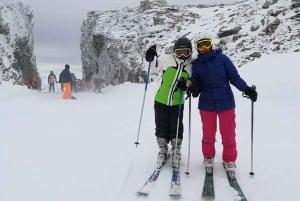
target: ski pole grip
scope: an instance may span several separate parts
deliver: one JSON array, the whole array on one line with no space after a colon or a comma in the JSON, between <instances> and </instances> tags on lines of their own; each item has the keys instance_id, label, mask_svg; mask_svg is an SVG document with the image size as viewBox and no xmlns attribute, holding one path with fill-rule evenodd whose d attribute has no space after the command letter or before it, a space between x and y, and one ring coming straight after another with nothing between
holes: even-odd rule
<instances>
[{"instance_id":1,"label":"ski pole grip","mask_svg":"<svg viewBox=\"0 0 300 201\"><path fill-rule=\"evenodd\" d=\"M246 98L251 98L243 92L242 96ZM253 84L250 88L254 90L256 90L256 86L254 85Z\"/></svg>"}]
</instances>

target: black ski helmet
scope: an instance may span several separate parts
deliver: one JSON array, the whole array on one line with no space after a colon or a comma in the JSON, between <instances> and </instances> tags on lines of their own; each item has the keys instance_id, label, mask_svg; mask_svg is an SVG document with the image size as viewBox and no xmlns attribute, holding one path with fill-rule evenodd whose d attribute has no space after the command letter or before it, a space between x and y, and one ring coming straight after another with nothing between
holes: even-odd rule
<instances>
[{"instance_id":1,"label":"black ski helmet","mask_svg":"<svg viewBox=\"0 0 300 201\"><path fill-rule=\"evenodd\" d=\"M180 38L175 41L174 48L174 53L176 49L181 49L188 48L189 50L189 55L186 56L182 55L178 57L177 55L176 57L182 60L185 60L189 58L190 56L191 58L192 52L192 46L191 42L188 38L184 37L182 37Z\"/></svg>"},{"instance_id":2,"label":"black ski helmet","mask_svg":"<svg viewBox=\"0 0 300 201\"><path fill-rule=\"evenodd\" d=\"M68 70L70 69L70 65L69 64L65 64L65 69Z\"/></svg>"}]
</instances>

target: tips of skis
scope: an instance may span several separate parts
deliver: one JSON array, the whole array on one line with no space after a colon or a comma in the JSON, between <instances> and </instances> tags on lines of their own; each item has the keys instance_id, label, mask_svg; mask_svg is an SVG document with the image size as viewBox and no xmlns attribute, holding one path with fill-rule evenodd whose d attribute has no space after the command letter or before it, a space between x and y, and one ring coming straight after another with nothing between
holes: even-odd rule
<instances>
[{"instance_id":1,"label":"tips of skis","mask_svg":"<svg viewBox=\"0 0 300 201\"><path fill-rule=\"evenodd\" d=\"M207 169L206 167L204 183L202 192L202 196L203 200L214 200L215 194L214 190L213 173L213 167L208 167Z\"/></svg>"},{"instance_id":2,"label":"tips of skis","mask_svg":"<svg viewBox=\"0 0 300 201\"><path fill-rule=\"evenodd\" d=\"M158 178L160 174L161 169L164 167L169 158L168 156L165 162L161 164L161 166L155 168L151 175L150 176L143 185L137 192L137 195L140 196L148 196L150 192L151 188L152 189L155 182Z\"/></svg>"},{"instance_id":3,"label":"tips of skis","mask_svg":"<svg viewBox=\"0 0 300 201\"><path fill-rule=\"evenodd\" d=\"M172 172L171 185L169 193L170 197L174 198L175 199L179 199L181 196L181 191L180 174L180 170L177 168L173 168Z\"/></svg>"},{"instance_id":4,"label":"tips of skis","mask_svg":"<svg viewBox=\"0 0 300 201\"><path fill-rule=\"evenodd\" d=\"M137 191L137 195L140 196L148 196L149 193L152 188L153 184L157 179L160 173L161 168L156 168L151 175L146 181L142 187Z\"/></svg>"},{"instance_id":5,"label":"tips of skis","mask_svg":"<svg viewBox=\"0 0 300 201\"><path fill-rule=\"evenodd\" d=\"M235 172L233 171L228 171L224 170L226 171L227 178L230 186L237 191L237 195L236 199L240 201L247 201L247 199L242 190L235 175ZM226 168L223 165L224 169Z\"/></svg>"}]
</instances>

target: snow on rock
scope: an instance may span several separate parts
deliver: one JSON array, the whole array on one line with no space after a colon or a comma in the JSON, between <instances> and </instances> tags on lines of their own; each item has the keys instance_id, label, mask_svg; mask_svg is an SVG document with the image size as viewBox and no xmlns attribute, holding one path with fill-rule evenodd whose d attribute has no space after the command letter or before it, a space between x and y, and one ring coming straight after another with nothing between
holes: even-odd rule
<instances>
[{"instance_id":1,"label":"snow on rock","mask_svg":"<svg viewBox=\"0 0 300 201\"><path fill-rule=\"evenodd\" d=\"M239 67L258 58L263 54L269 54L273 52L281 53L292 52L298 52L300 48L299 15L298 3L294 1L284 0L270 1L267 7L263 2L255 0L243 1L227 5L222 4L218 5L186 5L182 6L174 5L168 5L166 1L162 0L158 0L152 1L146 0L141 2L139 7L105 11L90 11L87 16L82 25L81 49L83 72L83 77L87 77L98 69L106 81L106 84L118 84L125 81L138 82L144 82L146 68L145 67L144 55L147 48L154 43L158 45L158 54L160 55L172 53L172 46L175 40L181 36L185 36L195 41L195 36L201 32L208 32L213 36L218 46L222 48L226 54L230 56L236 65Z\"/></svg>"}]
</instances>

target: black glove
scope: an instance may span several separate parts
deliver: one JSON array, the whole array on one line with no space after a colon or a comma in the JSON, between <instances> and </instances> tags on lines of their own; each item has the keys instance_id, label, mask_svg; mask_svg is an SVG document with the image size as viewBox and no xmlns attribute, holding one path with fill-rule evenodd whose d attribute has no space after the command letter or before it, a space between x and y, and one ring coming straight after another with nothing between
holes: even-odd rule
<instances>
[{"instance_id":1,"label":"black glove","mask_svg":"<svg viewBox=\"0 0 300 201\"><path fill-rule=\"evenodd\" d=\"M198 88L199 87L194 86L196 85L191 85L189 88L191 92L193 97L195 98L199 96L200 92Z\"/></svg>"},{"instance_id":2,"label":"black glove","mask_svg":"<svg viewBox=\"0 0 300 201\"><path fill-rule=\"evenodd\" d=\"M187 89L186 82L184 79L181 79L177 81L177 85L176 88L178 88L183 91L185 91Z\"/></svg>"},{"instance_id":3,"label":"black glove","mask_svg":"<svg viewBox=\"0 0 300 201\"><path fill-rule=\"evenodd\" d=\"M187 93L186 91L187 95L187 99L188 98L192 95L194 98L198 97L200 93L197 87L196 87L192 85L192 87L191 85L188 89L187 87Z\"/></svg>"},{"instance_id":4,"label":"black glove","mask_svg":"<svg viewBox=\"0 0 300 201\"><path fill-rule=\"evenodd\" d=\"M152 45L146 52L146 61L148 62L152 62L153 61L155 56L157 56L156 47L156 45Z\"/></svg>"},{"instance_id":5,"label":"black glove","mask_svg":"<svg viewBox=\"0 0 300 201\"><path fill-rule=\"evenodd\" d=\"M251 101L256 102L258 94L257 96L257 94L255 86L251 86L253 87L247 87L244 92L244 93L247 97L251 99Z\"/></svg>"},{"instance_id":6,"label":"black glove","mask_svg":"<svg viewBox=\"0 0 300 201\"><path fill-rule=\"evenodd\" d=\"M200 89L198 85L197 84L196 80L192 77L191 82L192 80L192 83L188 89L189 93L193 95L192 96L195 98L198 97L200 93Z\"/></svg>"}]
</instances>

